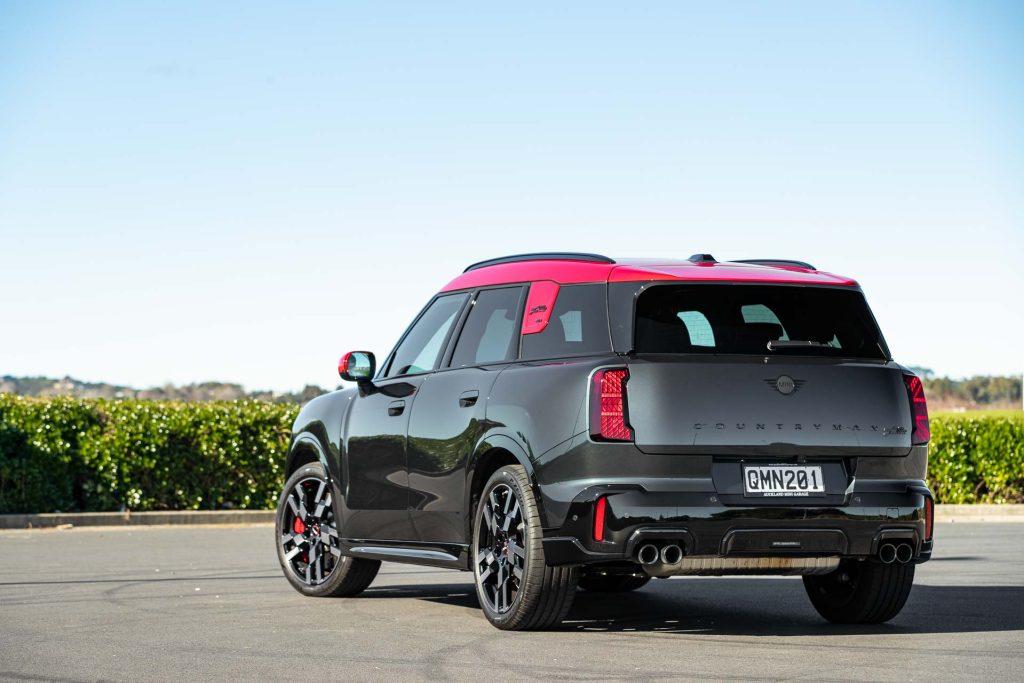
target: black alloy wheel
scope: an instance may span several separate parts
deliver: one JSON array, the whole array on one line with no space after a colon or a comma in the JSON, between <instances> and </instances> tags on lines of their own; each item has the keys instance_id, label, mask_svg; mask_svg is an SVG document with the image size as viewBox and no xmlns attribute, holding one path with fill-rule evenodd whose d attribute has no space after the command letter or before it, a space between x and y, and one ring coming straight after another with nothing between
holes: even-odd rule
<instances>
[{"instance_id":1,"label":"black alloy wheel","mask_svg":"<svg viewBox=\"0 0 1024 683\"><path fill-rule=\"evenodd\" d=\"M315 597L335 597L356 595L370 585L379 570L380 562L343 555L330 482L322 465L311 464L299 468L287 481L279 499L275 525L278 559L289 582L298 592Z\"/></svg>"},{"instance_id":2,"label":"black alloy wheel","mask_svg":"<svg viewBox=\"0 0 1024 683\"><path fill-rule=\"evenodd\" d=\"M506 465L494 472L484 487L477 502L471 553L477 595L483 612L492 625L505 630L545 629L559 624L571 607L579 575L579 567L546 565L542 541L543 533L540 515L530 479L521 465Z\"/></svg>"},{"instance_id":3,"label":"black alloy wheel","mask_svg":"<svg viewBox=\"0 0 1024 683\"><path fill-rule=\"evenodd\" d=\"M519 594L524 575L526 554L526 531L520 504L513 490L508 485L502 484L491 489L482 505L483 522L478 530L477 575L483 595L491 610L499 614L507 613Z\"/></svg>"},{"instance_id":4,"label":"black alloy wheel","mask_svg":"<svg viewBox=\"0 0 1024 683\"><path fill-rule=\"evenodd\" d=\"M298 579L307 585L313 586L321 584L330 576L341 558L331 496L328 483L325 479L311 475L301 479L285 492L286 507L283 528L280 540L284 557L290 569Z\"/></svg>"}]
</instances>

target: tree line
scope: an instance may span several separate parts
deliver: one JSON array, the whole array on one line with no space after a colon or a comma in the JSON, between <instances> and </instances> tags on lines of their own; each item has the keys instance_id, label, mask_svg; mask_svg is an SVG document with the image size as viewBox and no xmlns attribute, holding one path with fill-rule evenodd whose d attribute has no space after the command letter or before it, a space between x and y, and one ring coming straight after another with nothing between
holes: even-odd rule
<instances>
[{"instance_id":1,"label":"tree line","mask_svg":"<svg viewBox=\"0 0 1024 683\"><path fill-rule=\"evenodd\" d=\"M948 377L936 377L929 368L911 368L922 378L929 404L949 405L958 407L983 409L988 408L1020 408L1022 403L1022 378L1010 376L978 376L962 379L952 379Z\"/></svg>"}]
</instances>

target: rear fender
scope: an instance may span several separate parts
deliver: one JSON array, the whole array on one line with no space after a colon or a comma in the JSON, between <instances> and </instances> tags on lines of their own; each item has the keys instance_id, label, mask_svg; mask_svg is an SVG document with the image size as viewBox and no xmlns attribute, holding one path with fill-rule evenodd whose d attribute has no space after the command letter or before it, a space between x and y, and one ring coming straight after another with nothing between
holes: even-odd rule
<instances>
[{"instance_id":1,"label":"rear fender","mask_svg":"<svg viewBox=\"0 0 1024 683\"><path fill-rule=\"evenodd\" d=\"M499 433L492 433L482 438L478 443L467 465L464 509L466 513L467 539L471 538L473 520L476 511L473 505L473 490L478 474L482 477L486 474L479 469L481 465L486 467L488 459L493 456L496 449L510 454L518 464L523 466L535 491L535 498L539 508L541 503L541 497L537 491L537 482L534 465L528 457L525 449L514 439L507 435ZM543 520L543 509L541 515Z\"/></svg>"}]
</instances>

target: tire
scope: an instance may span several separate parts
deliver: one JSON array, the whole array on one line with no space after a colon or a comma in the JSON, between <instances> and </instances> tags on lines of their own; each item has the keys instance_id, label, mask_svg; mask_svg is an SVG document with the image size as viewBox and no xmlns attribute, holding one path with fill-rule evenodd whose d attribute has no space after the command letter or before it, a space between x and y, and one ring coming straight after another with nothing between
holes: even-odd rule
<instances>
[{"instance_id":1,"label":"tire","mask_svg":"<svg viewBox=\"0 0 1024 683\"><path fill-rule=\"evenodd\" d=\"M618 575L583 574L579 580L579 587L589 592L608 593L621 593L636 590L643 587L652 579L648 576Z\"/></svg>"},{"instance_id":2,"label":"tire","mask_svg":"<svg viewBox=\"0 0 1024 683\"><path fill-rule=\"evenodd\" d=\"M291 585L302 594L311 597L344 597L357 595L369 586L379 570L380 562L341 555L334 503L324 468L318 463L301 467L287 480L279 499L275 526L277 555L285 575Z\"/></svg>"},{"instance_id":3,"label":"tire","mask_svg":"<svg viewBox=\"0 0 1024 683\"><path fill-rule=\"evenodd\" d=\"M833 623L848 624L876 624L885 622L895 617L905 605L912 588L915 569L914 564L884 564L872 561L854 561L846 560L836 571L820 576L804 576L804 585L811 602L821 616Z\"/></svg>"},{"instance_id":4,"label":"tire","mask_svg":"<svg viewBox=\"0 0 1024 683\"><path fill-rule=\"evenodd\" d=\"M510 465L499 468L490 478L484 487L475 513L471 551L477 595L485 616L492 625L502 630L536 630L549 628L560 623L571 607L580 573L578 567L546 566L542 542L542 530L538 508L528 476L522 466Z\"/></svg>"}]
</instances>

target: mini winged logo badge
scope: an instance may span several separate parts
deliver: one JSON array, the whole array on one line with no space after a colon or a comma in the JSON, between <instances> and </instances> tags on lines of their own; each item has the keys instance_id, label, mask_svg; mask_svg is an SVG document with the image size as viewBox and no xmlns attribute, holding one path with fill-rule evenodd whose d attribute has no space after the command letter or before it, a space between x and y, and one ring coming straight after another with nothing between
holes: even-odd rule
<instances>
[{"instance_id":1,"label":"mini winged logo badge","mask_svg":"<svg viewBox=\"0 0 1024 683\"><path fill-rule=\"evenodd\" d=\"M789 395L795 392L803 386L805 380L799 379L795 379L787 375L781 375L777 378L773 379L769 378L763 381L782 395Z\"/></svg>"}]
</instances>

